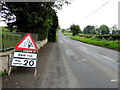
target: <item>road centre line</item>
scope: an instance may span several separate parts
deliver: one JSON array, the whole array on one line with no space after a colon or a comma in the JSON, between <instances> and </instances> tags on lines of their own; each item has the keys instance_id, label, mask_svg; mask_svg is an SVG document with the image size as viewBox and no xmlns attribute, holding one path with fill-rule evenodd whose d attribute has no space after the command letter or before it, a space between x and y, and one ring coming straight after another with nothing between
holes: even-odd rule
<instances>
[{"instance_id":1,"label":"road centre line","mask_svg":"<svg viewBox=\"0 0 120 90\"><path fill-rule=\"evenodd\" d=\"M83 61L87 61L87 59L82 59Z\"/></svg>"},{"instance_id":2,"label":"road centre line","mask_svg":"<svg viewBox=\"0 0 120 90\"><path fill-rule=\"evenodd\" d=\"M117 80L113 79L112 78L111 82L117 82Z\"/></svg>"}]
</instances>

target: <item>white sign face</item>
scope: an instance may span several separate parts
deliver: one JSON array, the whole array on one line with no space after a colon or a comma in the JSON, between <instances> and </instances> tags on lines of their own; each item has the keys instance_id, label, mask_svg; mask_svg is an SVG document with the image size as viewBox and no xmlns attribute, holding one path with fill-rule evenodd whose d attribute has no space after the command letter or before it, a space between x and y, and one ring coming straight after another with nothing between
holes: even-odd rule
<instances>
[{"instance_id":1,"label":"white sign face","mask_svg":"<svg viewBox=\"0 0 120 90\"><path fill-rule=\"evenodd\" d=\"M33 59L23 59L17 58L13 58L12 65L12 66L16 66L29 67L36 67L36 60L35 59L31 60Z\"/></svg>"},{"instance_id":2,"label":"white sign face","mask_svg":"<svg viewBox=\"0 0 120 90\"><path fill-rule=\"evenodd\" d=\"M14 52L12 64L12 66L16 66L29 67L36 67L37 54L32 53L20 52Z\"/></svg>"},{"instance_id":3,"label":"white sign face","mask_svg":"<svg viewBox=\"0 0 120 90\"><path fill-rule=\"evenodd\" d=\"M14 56L12 57L21 58L25 58L32 59L36 59L37 58L37 54L32 53L28 53L18 52L14 52Z\"/></svg>"},{"instance_id":4,"label":"white sign face","mask_svg":"<svg viewBox=\"0 0 120 90\"><path fill-rule=\"evenodd\" d=\"M22 48L27 48L32 49L36 49L33 43L31 38L29 37L31 36L27 36L23 42L17 47Z\"/></svg>"}]
</instances>

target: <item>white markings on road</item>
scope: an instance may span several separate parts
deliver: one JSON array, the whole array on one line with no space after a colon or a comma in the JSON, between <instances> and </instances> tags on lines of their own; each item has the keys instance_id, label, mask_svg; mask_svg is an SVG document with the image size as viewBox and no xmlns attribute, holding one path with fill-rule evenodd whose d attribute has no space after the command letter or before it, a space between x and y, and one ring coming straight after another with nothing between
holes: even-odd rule
<instances>
[{"instance_id":1,"label":"white markings on road","mask_svg":"<svg viewBox=\"0 0 120 90\"><path fill-rule=\"evenodd\" d=\"M63 43L63 41L61 40L58 42Z\"/></svg>"},{"instance_id":2,"label":"white markings on road","mask_svg":"<svg viewBox=\"0 0 120 90\"><path fill-rule=\"evenodd\" d=\"M109 60L113 62L118 63L116 61L106 56L99 54L101 56L108 59Z\"/></svg>"},{"instance_id":3,"label":"white markings on road","mask_svg":"<svg viewBox=\"0 0 120 90\"><path fill-rule=\"evenodd\" d=\"M115 82L118 81L114 79L112 80L111 81L111 82Z\"/></svg>"},{"instance_id":4,"label":"white markings on road","mask_svg":"<svg viewBox=\"0 0 120 90\"><path fill-rule=\"evenodd\" d=\"M83 61L87 61L87 59L82 59Z\"/></svg>"}]
</instances>

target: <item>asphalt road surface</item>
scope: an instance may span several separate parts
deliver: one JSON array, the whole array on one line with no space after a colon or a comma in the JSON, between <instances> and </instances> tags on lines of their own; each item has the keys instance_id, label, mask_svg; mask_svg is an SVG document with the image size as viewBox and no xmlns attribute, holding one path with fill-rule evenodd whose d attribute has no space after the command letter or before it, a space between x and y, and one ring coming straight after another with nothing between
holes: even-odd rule
<instances>
[{"instance_id":1,"label":"asphalt road surface","mask_svg":"<svg viewBox=\"0 0 120 90\"><path fill-rule=\"evenodd\" d=\"M66 70L68 70L69 73L68 73L71 79L70 86L74 87L83 88L117 88L118 86L118 52L110 49L108 49L101 47L88 44L73 40L72 40L67 36L65 36L60 33L59 34L59 44L61 49L60 49L62 53L64 63L66 63Z\"/></svg>"},{"instance_id":2,"label":"asphalt road surface","mask_svg":"<svg viewBox=\"0 0 120 90\"><path fill-rule=\"evenodd\" d=\"M34 78L33 74L34 70L33 68L17 68L17 70L13 72L12 72L10 76L4 76L3 79L3 88L118 88L118 52L113 50L101 47L88 44L73 40L72 40L67 36L65 36L60 33L59 34L59 39L57 43L49 43L47 44L41 49L39 51L37 66L37 74Z\"/></svg>"}]
</instances>

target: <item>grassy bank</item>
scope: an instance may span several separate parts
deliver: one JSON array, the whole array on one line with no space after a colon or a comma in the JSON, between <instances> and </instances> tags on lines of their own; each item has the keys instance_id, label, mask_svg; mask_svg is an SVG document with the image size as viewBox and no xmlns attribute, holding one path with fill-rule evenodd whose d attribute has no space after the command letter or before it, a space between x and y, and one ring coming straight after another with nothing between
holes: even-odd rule
<instances>
[{"instance_id":1,"label":"grassy bank","mask_svg":"<svg viewBox=\"0 0 120 90\"><path fill-rule=\"evenodd\" d=\"M72 33L62 33L66 36L72 36Z\"/></svg>"},{"instance_id":2,"label":"grassy bank","mask_svg":"<svg viewBox=\"0 0 120 90\"><path fill-rule=\"evenodd\" d=\"M88 38L77 36L73 36L69 38L71 38L71 39L80 41L91 44L102 46L109 48L115 49L116 50L120 50L119 41L117 40L112 41L114 40L103 40L92 38Z\"/></svg>"}]
</instances>

